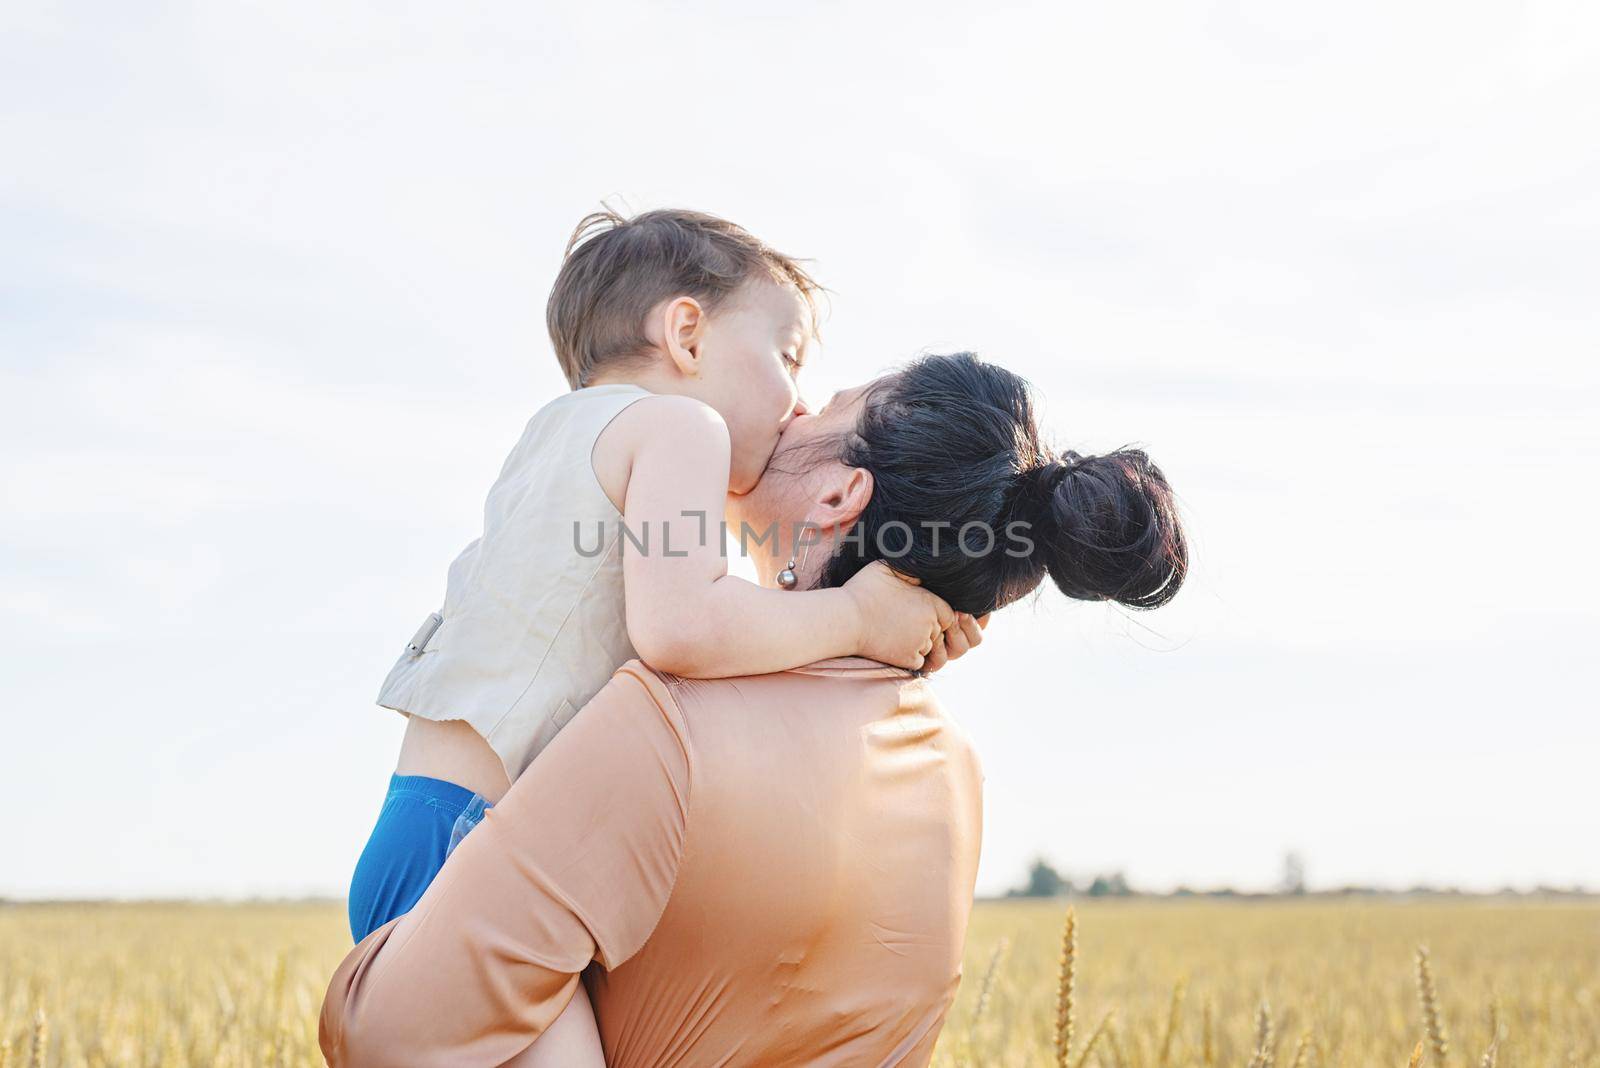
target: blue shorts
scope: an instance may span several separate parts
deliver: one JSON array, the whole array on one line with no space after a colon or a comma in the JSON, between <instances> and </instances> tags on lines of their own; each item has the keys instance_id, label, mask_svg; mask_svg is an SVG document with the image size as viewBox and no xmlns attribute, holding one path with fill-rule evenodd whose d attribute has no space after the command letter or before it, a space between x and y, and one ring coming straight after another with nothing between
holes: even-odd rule
<instances>
[{"instance_id":1,"label":"blue shorts","mask_svg":"<svg viewBox=\"0 0 1600 1068\"><path fill-rule=\"evenodd\" d=\"M430 777L393 775L376 824L356 866L348 896L348 916L354 941L359 942L375 929L412 909L458 842L480 822L490 805L479 795L463 787Z\"/></svg>"}]
</instances>

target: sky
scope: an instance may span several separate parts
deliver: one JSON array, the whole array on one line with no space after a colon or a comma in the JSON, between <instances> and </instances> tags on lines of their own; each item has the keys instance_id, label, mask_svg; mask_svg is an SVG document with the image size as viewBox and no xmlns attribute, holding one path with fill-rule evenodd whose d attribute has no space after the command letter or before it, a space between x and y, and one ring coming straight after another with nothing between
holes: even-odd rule
<instances>
[{"instance_id":1,"label":"sky","mask_svg":"<svg viewBox=\"0 0 1600 1068\"><path fill-rule=\"evenodd\" d=\"M563 388L541 314L569 231L604 199L629 209L687 206L727 216L810 264L833 298L804 392L822 398L920 352L974 349L1035 383L1056 445L1090 451L1141 442L1175 484L1194 543L1194 573L1177 602L1153 614L1067 601L1052 590L997 615L982 648L938 677L940 698L973 736L987 772L981 893L1019 883L1035 855L1078 877L1120 869L1136 887L1272 886L1288 850L1304 856L1311 886L1453 884L1475 889L1600 883L1599 727L1587 668L1600 635L1593 533L1600 520L1600 15L1581 2L1105 5L648 4L39 4L20 0L0 14L0 794L7 844L0 897L340 894L381 801L403 721L373 704L379 682L420 619L441 600L446 564L475 535L484 494L529 415Z\"/></svg>"}]
</instances>

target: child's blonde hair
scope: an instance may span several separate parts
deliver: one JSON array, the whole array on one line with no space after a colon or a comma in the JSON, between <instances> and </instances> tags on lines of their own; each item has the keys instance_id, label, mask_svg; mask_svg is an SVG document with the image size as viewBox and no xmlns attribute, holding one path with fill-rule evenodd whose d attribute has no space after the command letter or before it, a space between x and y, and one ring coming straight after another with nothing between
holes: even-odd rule
<instances>
[{"instance_id":1,"label":"child's blonde hair","mask_svg":"<svg viewBox=\"0 0 1600 1068\"><path fill-rule=\"evenodd\" d=\"M777 252L734 223L709 214L677 209L651 211L629 218L609 209L585 216L574 231L547 304L547 326L560 365L573 389L588 385L600 368L637 358L649 346L643 327L648 312L662 301L687 294L713 312L753 278L765 278L796 287L811 308L815 329L815 295L822 289L795 259Z\"/></svg>"}]
</instances>

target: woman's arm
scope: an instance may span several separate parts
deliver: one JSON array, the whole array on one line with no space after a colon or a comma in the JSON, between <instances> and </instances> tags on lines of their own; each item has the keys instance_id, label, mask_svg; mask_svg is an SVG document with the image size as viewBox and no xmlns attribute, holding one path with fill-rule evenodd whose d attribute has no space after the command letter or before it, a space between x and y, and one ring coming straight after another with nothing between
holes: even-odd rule
<instances>
[{"instance_id":1,"label":"woman's arm","mask_svg":"<svg viewBox=\"0 0 1600 1068\"><path fill-rule=\"evenodd\" d=\"M620 670L463 841L413 911L372 933L348 955L333 977L323 1005L319 1040L330 1066L452 1068L464 1064L502 1064L525 1049L562 1012L591 958L613 968L639 950L664 909L675 878L687 824L691 753L680 713L660 682L634 662Z\"/></svg>"},{"instance_id":2,"label":"woman's arm","mask_svg":"<svg viewBox=\"0 0 1600 1068\"><path fill-rule=\"evenodd\" d=\"M637 404L630 428L634 435L624 511L624 525L643 546L623 543L627 625L631 641L643 659L657 669L689 677L711 678L770 673L837 656L863 655L904 668L918 669L937 636L956 621L945 601L904 581L891 581L881 567L862 574L841 588L800 592L768 589L729 575L721 526L727 493L730 447L727 427L713 410L689 398L661 397Z\"/></svg>"}]
</instances>

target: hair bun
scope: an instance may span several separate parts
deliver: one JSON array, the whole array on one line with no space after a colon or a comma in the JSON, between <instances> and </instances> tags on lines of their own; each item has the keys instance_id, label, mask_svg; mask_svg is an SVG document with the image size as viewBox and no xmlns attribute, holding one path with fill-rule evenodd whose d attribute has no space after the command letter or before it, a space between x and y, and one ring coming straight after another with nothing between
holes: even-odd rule
<instances>
[{"instance_id":1,"label":"hair bun","mask_svg":"<svg viewBox=\"0 0 1600 1068\"><path fill-rule=\"evenodd\" d=\"M1034 526L1046 525L1052 521L1051 510L1055 495L1062 482L1079 470L1085 459L1080 454L1070 450L1058 456L1045 454L1036 465L1018 473L1014 508L1020 518Z\"/></svg>"},{"instance_id":2,"label":"hair bun","mask_svg":"<svg viewBox=\"0 0 1600 1068\"><path fill-rule=\"evenodd\" d=\"M1065 595L1081 600L1112 600L1133 608L1157 608L1176 595L1188 570L1188 554L1173 495L1165 477L1142 450L1124 449L1103 455L1085 457L1070 451L1019 474L1016 513L1029 525L1036 558Z\"/></svg>"},{"instance_id":3,"label":"hair bun","mask_svg":"<svg viewBox=\"0 0 1600 1068\"><path fill-rule=\"evenodd\" d=\"M1048 458L1037 465L1019 473L1017 477L1018 486L1017 503L1018 510L1026 514L1034 515L1047 506L1059 483L1071 471L1068 464L1053 458Z\"/></svg>"}]
</instances>

